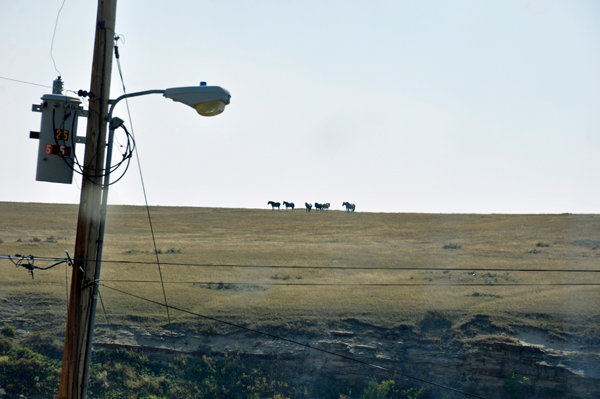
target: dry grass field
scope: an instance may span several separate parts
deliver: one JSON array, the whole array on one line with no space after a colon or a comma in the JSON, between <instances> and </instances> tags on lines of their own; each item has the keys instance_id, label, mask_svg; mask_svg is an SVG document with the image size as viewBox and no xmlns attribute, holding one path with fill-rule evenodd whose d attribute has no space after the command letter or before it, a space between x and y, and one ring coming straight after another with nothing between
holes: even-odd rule
<instances>
[{"instance_id":1,"label":"dry grass field","mask_svg":"<svg viewBox=\"0 0 600 399\"><path fill-rule=\"evenodd\" d=\"M211 208L151 207L151 211L168 304L206 315L257 327L270 325L300 327L351 318L383 326L414 322L429 310L439 310L458 320L477 314L487 314L502 322L572 330L598 323L600 312L600 284L600 277L599 273L567 272L563 270L600 270L600 215L509 215L348 213L341 211L317 212ZM164 301L145 207L110 206L108 216L102 279L106 285L160 302ZM14 203L0 203L0 254L63 257L66 249L73 253L77 212L77 205ZM66 265L61 265L47 271L36 271L33 281L24 268L17 268L8 260L0 260L0 297L3 320L19 317L38 320L41 328L63 325L65 319ZM101 294L110 323L165 323L167 314L163 308L102 287ZM174 311L170 315L175 322L195 322L195 317ZM99 307L98 324L105 322L104 311Z\"/></svg>"}]
</instances>

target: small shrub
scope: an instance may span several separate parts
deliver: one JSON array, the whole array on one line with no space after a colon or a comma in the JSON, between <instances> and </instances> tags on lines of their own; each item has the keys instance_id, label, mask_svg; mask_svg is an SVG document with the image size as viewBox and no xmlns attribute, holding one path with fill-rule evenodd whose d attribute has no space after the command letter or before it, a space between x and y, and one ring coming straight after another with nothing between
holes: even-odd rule
<instances>
[{"instance_id":1,"label":"small shrub","mask_svg":"<svg viewBox=\"0 0 600 399\"><path fill-rule=\"evenodd\" d=\"M485 281L485 284L488 285L493 285L498 282L498 278L496 277L487 277Z\"/></svg>"},{"instance_id":2,"label":"small shrub","mask_svg":"<svg viewBox=\"0 0 600 399\"><path fill-rule=\"evenodd\" d=\"M12 341L4 337L0 337L0 355L5 355L12 347ZM1 394L0 396L1 398Z\"/></svg>"},{"instance_id":3,"label":"small shrub","mask_svg":"<svg viewBox=\"0 0 600 399\"><path fill-rule=\"evenodd\" d=\"M474 280L474 278L472 277L459 277L457 280L457 282L462 283L473 282Z\"/></svg>"},{"instance_id":4,"label":"small shrub","mask_svg":"<svg viewBox=\"0 0 600 399\"><path fill-rule=\"evenodd\" d=\"M210 323L211 324L207 324L203 325L200 329L200 332L205 335L209 335L210 336L219 334L220 331L219 330L214 324Z\"/></svg>"},{"instance_id":5,"label":"small shrub","mask_svg":"<svg viewBox=\"0 0 600 399\"><path fill-rule=\"evenodd\" d=\"M155 249L155 254L160 254L164 253L162 251L162 249L158 248L160 249Z\"/></svg>"},{"instance_id":6,"label":"small shrub","mask_svg":"<svg viewBox=\"0 0 600 399\"><path fill-rule=\"evenodd\" d=\"M443 249L461 249L462 247L462 245L454 243L450 243L443 246Z\"/></svg>"},{"instance_id":7,"label":"small shrub","mask_svg":"<svg viewBox=\"0 0 600 399\"><path fill-rule=\"evenodd\" d=\"M127 250L126 250L122 253L127 254L149 254L152 252L149 250L131 249Z\"/></svg>"},{"instance_id":8,"label":"small shrub","mask_svg":"<svg viewBox=\"0 0 600 399\"><path fill-rule=\"evenodd\" d=\"M536 248L534 248L534 249L526 251L525 250L526 255L527 253L534 254L538 254L542 252L542 251Z\"/></svg>"},{"instance_id":9,"label":"small shrub","mask_svg":"<svg viewBox=\"0 0 600 399\"><path fill-rule=\"evenodd\" d=\"M439 330L443 330L451 328L452 324L451 318L439 311L428 311L424 318L419 324L420 328L424 331Z\"/></svg>"},{"instance_id":10,"label":"small shrub","mask_svg":"<svg viewBox=\"0 0 600 399\"><path fill-rule=\"evenodd\" d=\"M16 241L16 242L21 243L22 242L22 238L18 238Z\"/></svg>"},{"instance_id":11,"label":"small shrub","mask_svg":"<svg viewBox=\"0 0 600 399\"><path fill-rule=\"evenodd\" d=\"M467 296L476 297L487 297L502 298L501 296L493 294L477 291L476 291L471 294Z\"/></svg>"},{"instance_id":12,"label":"small shrub","mask_svg":"<svg viewBox=\"0 0 600 399\"><path fill-rule=\"evenodd\" d=\"M7 323L5 323L3 327L0 331L5 337L12 338L14 337L16 332L15 327Z\"/></svg>"},{"instance_id":13,"label":"small shrub","mask_svg":"<svg viewBox=\"0 0 600 399\"><path fill-rule=\"evenodd\" d=\"M550 247L550 244L545 243L541 242L538 242L536 245L536 247Z\"/></svg>"},{"instance_id":14,"label":"small shrub","mask_svg":"<svg viewBox=\"0 0 600 399\"><path fill-rule=\"evenodd\" d=\"M421 397L421 396L425 396L426 392L426 388L423 387L417 391L416 388L410 388L407 390L402 390L402 395L407 399L417 399Z\"/></svg>"},{"instance_id":15,"label":"small shrub","mask_svg":"<svg viewBox=\"0 0 600 399\"><path fill-rule=\"evenodd\" d=\"M125 249L124 254L137 254L142 252L141 250L137 249L128 249L130 250L126 250Z\"/></svg>"},{"instance_id":16,"label":"small shrub","mask_svg":"<svg viewBox=\"0 0 600 399\"><path fill-rule=\"evenodd\" d=\"M37 243L41 242L41 239L37 238L39 237L34 237L29 241L32 242Z\"/></svg>"},{"instance_id":17,"label":"small shrub","mask_svg":"<svg viewBox=\"0 0 600 399\"><path fill-rule=\"evenodd\" d=\"M505 272L504 274L500 275L500 277L505 279L506 281L515 282L519 282L521 279L517 277L512 276L509 272Z\"/></svg>"},{"instance_id":18,"label":"small shrub","mask_svg":"<svg viewBox=\"0 0 600 399\"><path fill-rule=\"evenodd\" d=\"M272 276L269 278L277 280L279 279L284 280L288 280L292 277L289 275L280 275L276 274Z\"/></svg>"},{"instance_id":19,"label":"small shrub","mask_svg":"<svg viewBox=\"0 0 600 399\"><path fill-rule=\"evenodd\" d=\"M381 383L377 383L377 381L373 380L369 384L360 399L386 399L388 396L388 394L394 385L394 380L386 381L382 381Z\"/></svg>"},{"instance_id":20,"label":"small shrub","mask_svg":"<svg viewBox=\"0 0 600 399\"><path fill-rule=\"evenodd\" d=\"M47 237L45 241L47 243L56 243L57 241L57 240L52 234L51 236Z\"/></svg>"},{"instance_id":21,"label":"small shrub","mask_svg":"<svg viewBox=\"0 0 600 399\"><path fill-rule=\"evenodd\" d=\"M505 376L504 381L503 387L509 395L508 397L512 399L516 399L521 398L521 393L525 387L525 385L530 378L524 377L518 378L515 372L511 372Z\"/></svg>"},{"instance_id":22,"label":"small shrub","mask_svg":"<svg viewBox=\"0 0 600 399\"><path fill-rule=\"evenodd\" d=\"M39 332L29 334L21 341L21 345L47 357L55 359L61 359L63 354L63 344L56 338L48 335L44 335Z\"/></svg>"},{"instance_id":23,"label":"small shrub","mask_svg":"<svg viewBox=\"0 0 600 399\"><path fill-rule=\"evenodd\" d=\"M1 238L0 240L0 244L4 243L4 242Z\"/></svg>"},{"instance_id":24,"label":"small shrub","mask_svg":"<svg viewBox=\"0 0 600 399\"><path fill-rule=\"evenodd\" d=\"M170 248L166 250L166 254L172 254L181 253L182 251L181 249L177 249L173 247L174 248Z\"/></svg>"}]
</instances>

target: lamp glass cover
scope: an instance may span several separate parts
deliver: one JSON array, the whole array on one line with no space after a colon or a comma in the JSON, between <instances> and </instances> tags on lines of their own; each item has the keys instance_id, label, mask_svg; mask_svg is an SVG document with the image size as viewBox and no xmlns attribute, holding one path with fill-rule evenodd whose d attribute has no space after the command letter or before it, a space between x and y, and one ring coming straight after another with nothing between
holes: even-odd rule
<instances>
[{"instance_id":1,"label":"lamp glass cover","mask_svg":"<svg viewBox=\"0 0 600 399\"><path fill-rule=\"evenodd\" d=\"M211 101L202 103L193 106L200 115L209 117L210 116L215 116L220 114L224 111L226 104L224 101L220 100Z\"/></svg>"}]
</instances>

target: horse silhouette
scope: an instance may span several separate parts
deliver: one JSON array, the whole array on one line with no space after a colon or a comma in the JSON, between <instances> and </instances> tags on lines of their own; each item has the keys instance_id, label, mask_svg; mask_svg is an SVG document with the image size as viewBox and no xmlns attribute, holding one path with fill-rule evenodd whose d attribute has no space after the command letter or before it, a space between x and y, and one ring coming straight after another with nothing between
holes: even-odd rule
<instances>
[{"instance_id":1,"label":"horse silhouette","mask_svg":"<svg viewBox=\"0 0 600 399\"><path fill-rule=\"evenodd\" d=\"M272 206L272 210L274 210L276 207L279 211L280 208L280 205L282 205L278 202L270 201L267 204Z\"/></svg>"},{"instance_id":2,"label":"horse silhouette","mask_svg":"<svg viewBox=\"0 0 600 399\"><path fill-rule=\"evenodd\" d=\"M342 205L346 207L347 212L351 212L350 211L354 212L355 210L355 204L352 204L348 202L344 202Z\"/></svg>"}]
</instances>

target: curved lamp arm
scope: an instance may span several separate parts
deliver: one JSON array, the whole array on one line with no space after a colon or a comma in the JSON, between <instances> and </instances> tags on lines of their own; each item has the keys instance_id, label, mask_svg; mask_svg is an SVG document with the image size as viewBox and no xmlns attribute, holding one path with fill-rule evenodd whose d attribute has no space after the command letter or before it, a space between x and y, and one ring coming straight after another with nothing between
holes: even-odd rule
<instances>
[{"instance_id":1,"label":"curved lamp arm","mask_svg":"<svg viewBox=\"0 0 600 399\"><path fill-rule=\"evenodd\" d=\"M138 92L126 94L123 95L114 100L109 100L110 107L108 115L106 119L109 124L112 120L113 111L117 103L124 99L134 97L146 95L151 94L163 94L167 90L148 90L146 91ZM109 143L111 139L109 135Z\"/></svg>"}]
</instances>

